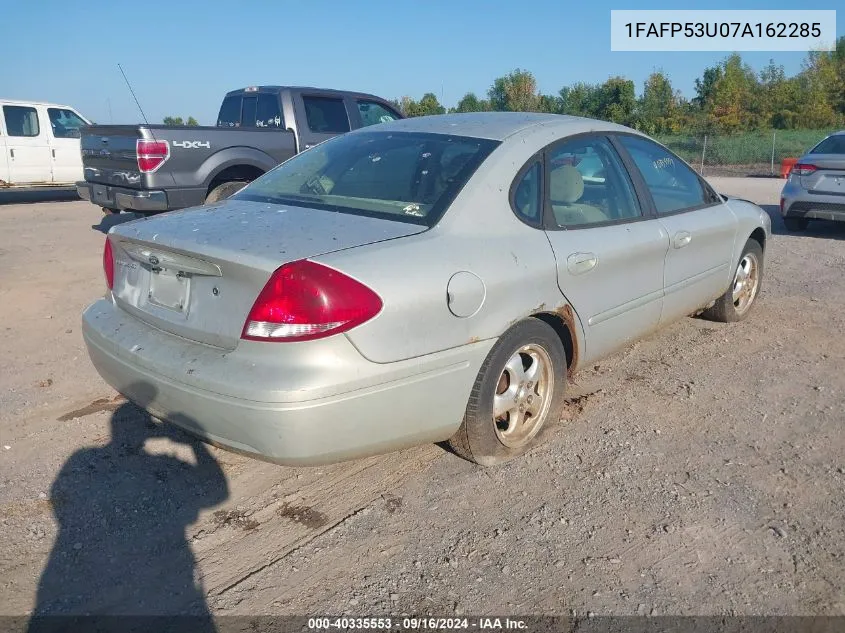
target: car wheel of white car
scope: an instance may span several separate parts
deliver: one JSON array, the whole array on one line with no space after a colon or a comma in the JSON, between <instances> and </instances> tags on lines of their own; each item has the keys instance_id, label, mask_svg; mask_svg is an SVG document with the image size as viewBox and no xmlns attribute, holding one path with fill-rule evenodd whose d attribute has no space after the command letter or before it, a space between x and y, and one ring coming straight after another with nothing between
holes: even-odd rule
<instances>
[{"instance_id":1,"label":"car wheel of white car","mask_svg":"<svg viewBox=\"0 0 845 633\"><path fill-rule=\"evenodd\" d=\"M734 322L742 320L748 315L759 293L762 282L764 257L762 248L756 240L749 239L746 244L734 273L733 281L725 294L716 301L714 305L703 313L703 317L722 322Z\"/></svg>"},{"instance_id":2,"label":"car wheel of white car","mask_svg":"<svg viewBox=\"0 0 845 633\"><path fill-rule=\"evenodd\" d=\"M449 441L453 450L462 457L482 465L489 466L506 461L523 453L534 443L538 435L546 424L558 420L563 406L567 367L564 348L556 332L546 323L532 318L518 323L505 333L493 347L481 368L470 396L464 419L458 431Z\"/></svg>"}]
</instances>

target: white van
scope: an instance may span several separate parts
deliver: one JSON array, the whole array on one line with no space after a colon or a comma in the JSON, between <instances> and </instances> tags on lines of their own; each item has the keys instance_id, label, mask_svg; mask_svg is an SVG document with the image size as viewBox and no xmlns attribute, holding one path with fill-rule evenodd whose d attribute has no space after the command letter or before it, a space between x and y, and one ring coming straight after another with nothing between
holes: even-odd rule
<instances>
[{"instance_id":1,"label":"white van","mask_svg":"<svg viewBox=\"0 0 845 633\"><path fill-rule=\"evenodd\" d=\"M80 128L91 123L69 106L47 103L5 100L0 99L0 190L9 187L56 186L72 185L84 179L80 146Z\"/></svg>"}]
</instances>

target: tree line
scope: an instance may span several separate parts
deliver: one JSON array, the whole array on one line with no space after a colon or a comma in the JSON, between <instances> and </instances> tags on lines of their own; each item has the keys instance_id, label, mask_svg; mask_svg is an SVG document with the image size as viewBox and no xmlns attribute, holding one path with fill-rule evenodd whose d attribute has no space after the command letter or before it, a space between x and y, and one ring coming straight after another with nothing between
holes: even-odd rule
<instances>
[{"instance_id":1,"label":"tree line","mask_svg":"<svg viewBox=\"0 0 845 633\"><path fill-rule=\"evenodd\" d=\"M536 80L529 70L518 69L494 80L484 99L469 91L449 112L512 111L541 112L582 116L610 121L636 128L649 134L712 133L729 134L762 129L816 129L845 125L845 36L839 38L833 51L811 51L806 57L797 75L787 77L783 67L772 61L757 73L735 52L713 66L706 68L695 82L695 96L688 100L672 87L670 78L660 69L646 78L640 97L636 95L634 82L621 76L612 77L600 84L578 83L564 87L556 94L542 94L537 88ZM425 93L419 101L406 96L393 102L407 116L442 114L448 112L433 93Z\"/></svg>"},{"instance_id":2,"label":"tree line","mask_svg":"<svg viewBox=\"0 0 845 633\"><path fill-rule=\"evenodd\" d=\"M180 126L184 125L191 126L198 126L199 124L197 120L194 117L190 116L186 119L188 120L183 122L182 117L165 116L163 120L163 124L167 126Z\"/></svg>"}]
</instances>

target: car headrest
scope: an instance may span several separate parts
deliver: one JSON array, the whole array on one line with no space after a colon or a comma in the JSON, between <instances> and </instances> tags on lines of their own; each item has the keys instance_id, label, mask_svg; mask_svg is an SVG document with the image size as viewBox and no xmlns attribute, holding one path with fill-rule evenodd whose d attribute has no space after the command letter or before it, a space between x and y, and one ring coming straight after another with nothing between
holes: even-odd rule
<instances>
[{"instance_id":1,"label":"car headrest","mask_svg":"<svg viewBox=\"0 0 845 633\"><path fill-rule=\"evenodd\" d=\"M571 204L576 202L582 197L584 190L584 181L579 171L573 165L564 165L552 171L550 175L550 193L551 199L555 202L562 202L566 204Z\"/></svg>"}]
</instances>

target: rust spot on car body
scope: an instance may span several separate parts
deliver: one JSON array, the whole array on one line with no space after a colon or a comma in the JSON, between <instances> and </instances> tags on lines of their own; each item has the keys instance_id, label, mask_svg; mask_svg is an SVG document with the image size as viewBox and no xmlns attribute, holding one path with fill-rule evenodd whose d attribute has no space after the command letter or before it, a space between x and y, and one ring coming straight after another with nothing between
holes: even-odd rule
<instances>
[{"instance_id":1,"label":"rust spot on car body","mask_svg":"<svg viewBox=\"0 0 845 633\"><path fill-rule=\"evenodd\" d=\"M480 338L477 336L473 336L469 338L468 343L468 344L472 344L476 343L480 341Z\"/></svg>"},{"instance_id":2,"label":"rust spot on car body","mask_svg":"<svg viewBox=\"0 0 845 633\"><path fill-rule=\"evenodd\" d=\"M561 318L569 331L571 343L571 349L567 351L570 357L568 372L570 376L576 371L580 360L580 356L577 335L576 320L573 310L569 304L564 304L555 308L555 314Z\"/></svg>"}]
</instances>

